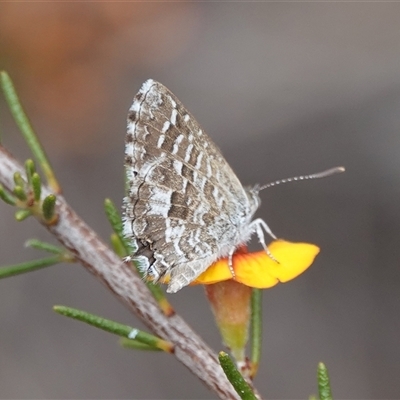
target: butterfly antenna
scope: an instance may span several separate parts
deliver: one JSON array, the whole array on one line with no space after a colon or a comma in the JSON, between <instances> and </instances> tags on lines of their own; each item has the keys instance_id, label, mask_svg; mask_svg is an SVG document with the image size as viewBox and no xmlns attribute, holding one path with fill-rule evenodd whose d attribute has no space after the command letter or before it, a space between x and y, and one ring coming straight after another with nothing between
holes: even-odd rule
<instances>
[{"instance_id":1,"label":"butterfly antenna","mask_svg":"<svg viewBox=\"0 0 400 400\"><path fill-rule=\"evenodd\" d=\"M288 178L275 181L262 186L259 189L260 191L264 189L283 184L295 181L299 181L306 180L323 178L339 173L341 173L345 171L345 167L335 167L321 172L308 175L304 175Z\"/></svg>"}]
</instances>

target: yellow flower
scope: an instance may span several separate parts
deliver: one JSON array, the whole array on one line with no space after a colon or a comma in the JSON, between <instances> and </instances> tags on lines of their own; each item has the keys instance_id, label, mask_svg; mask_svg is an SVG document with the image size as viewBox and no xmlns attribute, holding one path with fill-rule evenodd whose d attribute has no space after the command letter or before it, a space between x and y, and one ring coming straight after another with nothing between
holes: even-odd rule
<instances>
[{"instance_id":1,"label":"yellow flower","mask_svg":"<svg viewBox=\"0 0 400 400\"><path fill-rule=\"evenodd\" d=\"M276 285L279 282L286 282L296 277L306 270L312 263L320 250L316 245L305 243L294 243L281 240L277 240L269 244L268 248L271 253L278 262L272 259L263 251L248 253L245 247L236 252L233 256L232 263L235 274L234 278L229 268L228 258L221 259L214 263L193 282L193 284L211 284L231 279L248 286L256 288L269 288Z\"/></svg>"}]
</instances>

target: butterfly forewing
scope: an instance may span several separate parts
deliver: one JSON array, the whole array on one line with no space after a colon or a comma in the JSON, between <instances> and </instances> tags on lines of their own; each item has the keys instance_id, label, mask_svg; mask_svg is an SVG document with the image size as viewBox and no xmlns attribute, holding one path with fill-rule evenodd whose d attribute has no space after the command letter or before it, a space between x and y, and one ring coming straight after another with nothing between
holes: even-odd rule
<instances>
[{"instance_id":1,"label":"butterfly forewing","mask_svg":"<svg viewBox=\"0 0 400 400\"><path fill-rule=\"evenodd\" d=\"M128 131L126 139L125 161L128 183L128 194L124 201L125 216L124 229L125 233L139 248L134 256L145 273L155 280L161 279L165 275L171 275L169 291L176 291L191 282L213 262L220 257L227 255L227 250L238 244L238 231L244 219L250 216L248 197L238 179L220 152L193 117L170 91L158 82L147 80L135 98L128 116Z\"/></svg>"}]
</instances>

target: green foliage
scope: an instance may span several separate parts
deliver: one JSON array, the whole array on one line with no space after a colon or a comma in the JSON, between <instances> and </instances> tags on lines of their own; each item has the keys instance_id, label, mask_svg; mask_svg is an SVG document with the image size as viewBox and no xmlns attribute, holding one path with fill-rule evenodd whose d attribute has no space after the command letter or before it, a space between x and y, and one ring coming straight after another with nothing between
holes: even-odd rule
<instances>
[{"instance_id":1,"label":"green foliage","mask_svg":"<svg viewBox=\"0 0 400 400\"><path fill-rule=\"evenodd\" d=\"M68 258L73 257L69 255L64 248L57 246L35 239L29 239L29 240L25 242L25 246L28 247L40 250L43 250L50 253L63 255L64 258ZM68 254L68 256L65 255Z\"/></svg>"},{"instance_id":2,"label":"green foliage","mask_svg":"<svg viewBox=\"0 0 400 400\"><path fill-rule=\"evenodd\" d=\"M36 270L51 266L59 263L64 261L61 256L57 256L50 257L41 259L22 263L9 266L5 266L0 268L0 279L8 278L9 277L35 271Z\"/></svg>"},{"instance_id":3,"label":"green foliage","mask_svg":"<svg viewBox=\"0 0 400 400\"><path fill-rule=\"evenodd\" d=\"M49 185L55 193L60 193L61 189L46 155L44 150L39 141L27 116L18 97L13 83L9 75L4 71L0 71L0 85L3 91L3 93L12 115L21 133L43 171Z\"/></svg>"},{"instance_id":4,"label":"green foliage","mask_svg":"<svg viewBox=\"0 0 400 400\"><path fill-rule=\"evenodd\" d=\"M251 388L237 369L233 361L230 356L226 353L221 351L219 354L219 361L222 368L229 381L232 385L242 400L258 400Z\"/></svg>"},{"instance_id":5,"label":"green foliage","mask_svg":"<svg viewBox=\"0 0 400 400\"><path fill-rule=\"evenodd\" d=\"M63 306L54 306L53 310L60 314L83 322L119 336L140 342L150 347L154 347L167 352L173 352L173 345L170 343L150 334L131 327L95 315L76 309Z\"/></svg>"},{"instance_id":6,"label":"green foliage","mask_svg":"<svg viewBox=\"0 0 400 400\"><path fill-rule=\"evenodd\" d=\"M42 205L42 211L44 219L49 222L54 220L55 218L55 212L56 196L52 194L50 194L44 198Z\"/></svg>"},{"instance_id":7,"label":"green foliage","mask_svg":"<svg viewBox=\"0 0 400 400\"><path fill-rule=\"evenodd\" d=\"M31 182L32 187L34 200L35 202L39 202L41 198L41 179L38 173L36 172L32 173Z\"/></svg>"},{"instance_id":8,"label":"green foliage","mask_svg":"<svg viewBox=\"0 0 400 400\"><path fill-rule=\"evenodd\" d=\"M317 375L318 379L318 386L319 396L320 400L333 400L331 389L329 376L328 371L325 365L321 362L318 365L318 371Z\"/></svg>"},{"instance_id":9,"label":"green foliage","mask_svg":"<svg viewBox=\"0 0 400 400\"><path fill-rule=\"evenodd\" d=\"M31 211L29 210L23 209L25 210L17 210L15 213L15 217L16 221L20 222L24 221L24 220L32 215Z\"/></svg>"},{"instance_id":10,"label":"green foliage","mask_svg":"<svg viewBox=\"0 0 400 400\"><path fill-rule=\"evenodd\" d=\"M10 205L15 206L16 204L16 198L9 193L9 192L5 190L3 186L0 183L0 199L4 201L6 203Z\"/></svg>"}]
</instances>

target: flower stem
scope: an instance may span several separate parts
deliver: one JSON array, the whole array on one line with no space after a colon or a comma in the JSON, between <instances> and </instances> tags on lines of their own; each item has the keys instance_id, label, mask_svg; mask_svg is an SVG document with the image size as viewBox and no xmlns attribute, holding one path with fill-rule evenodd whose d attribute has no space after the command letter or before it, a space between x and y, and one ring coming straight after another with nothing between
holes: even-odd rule
<instances>
[{"instance_id":1,"label":"flower stem","mask_svg":"<svg viewBox=\"0 0 400 400\"><path fill-rule=\"evenodd\" d=\"M253 379L257 373L260 359L261 358L262 338L262 290L254 288L252 291L251 306L251 367L250 377Z\"/></svg>"}]
</instances>

